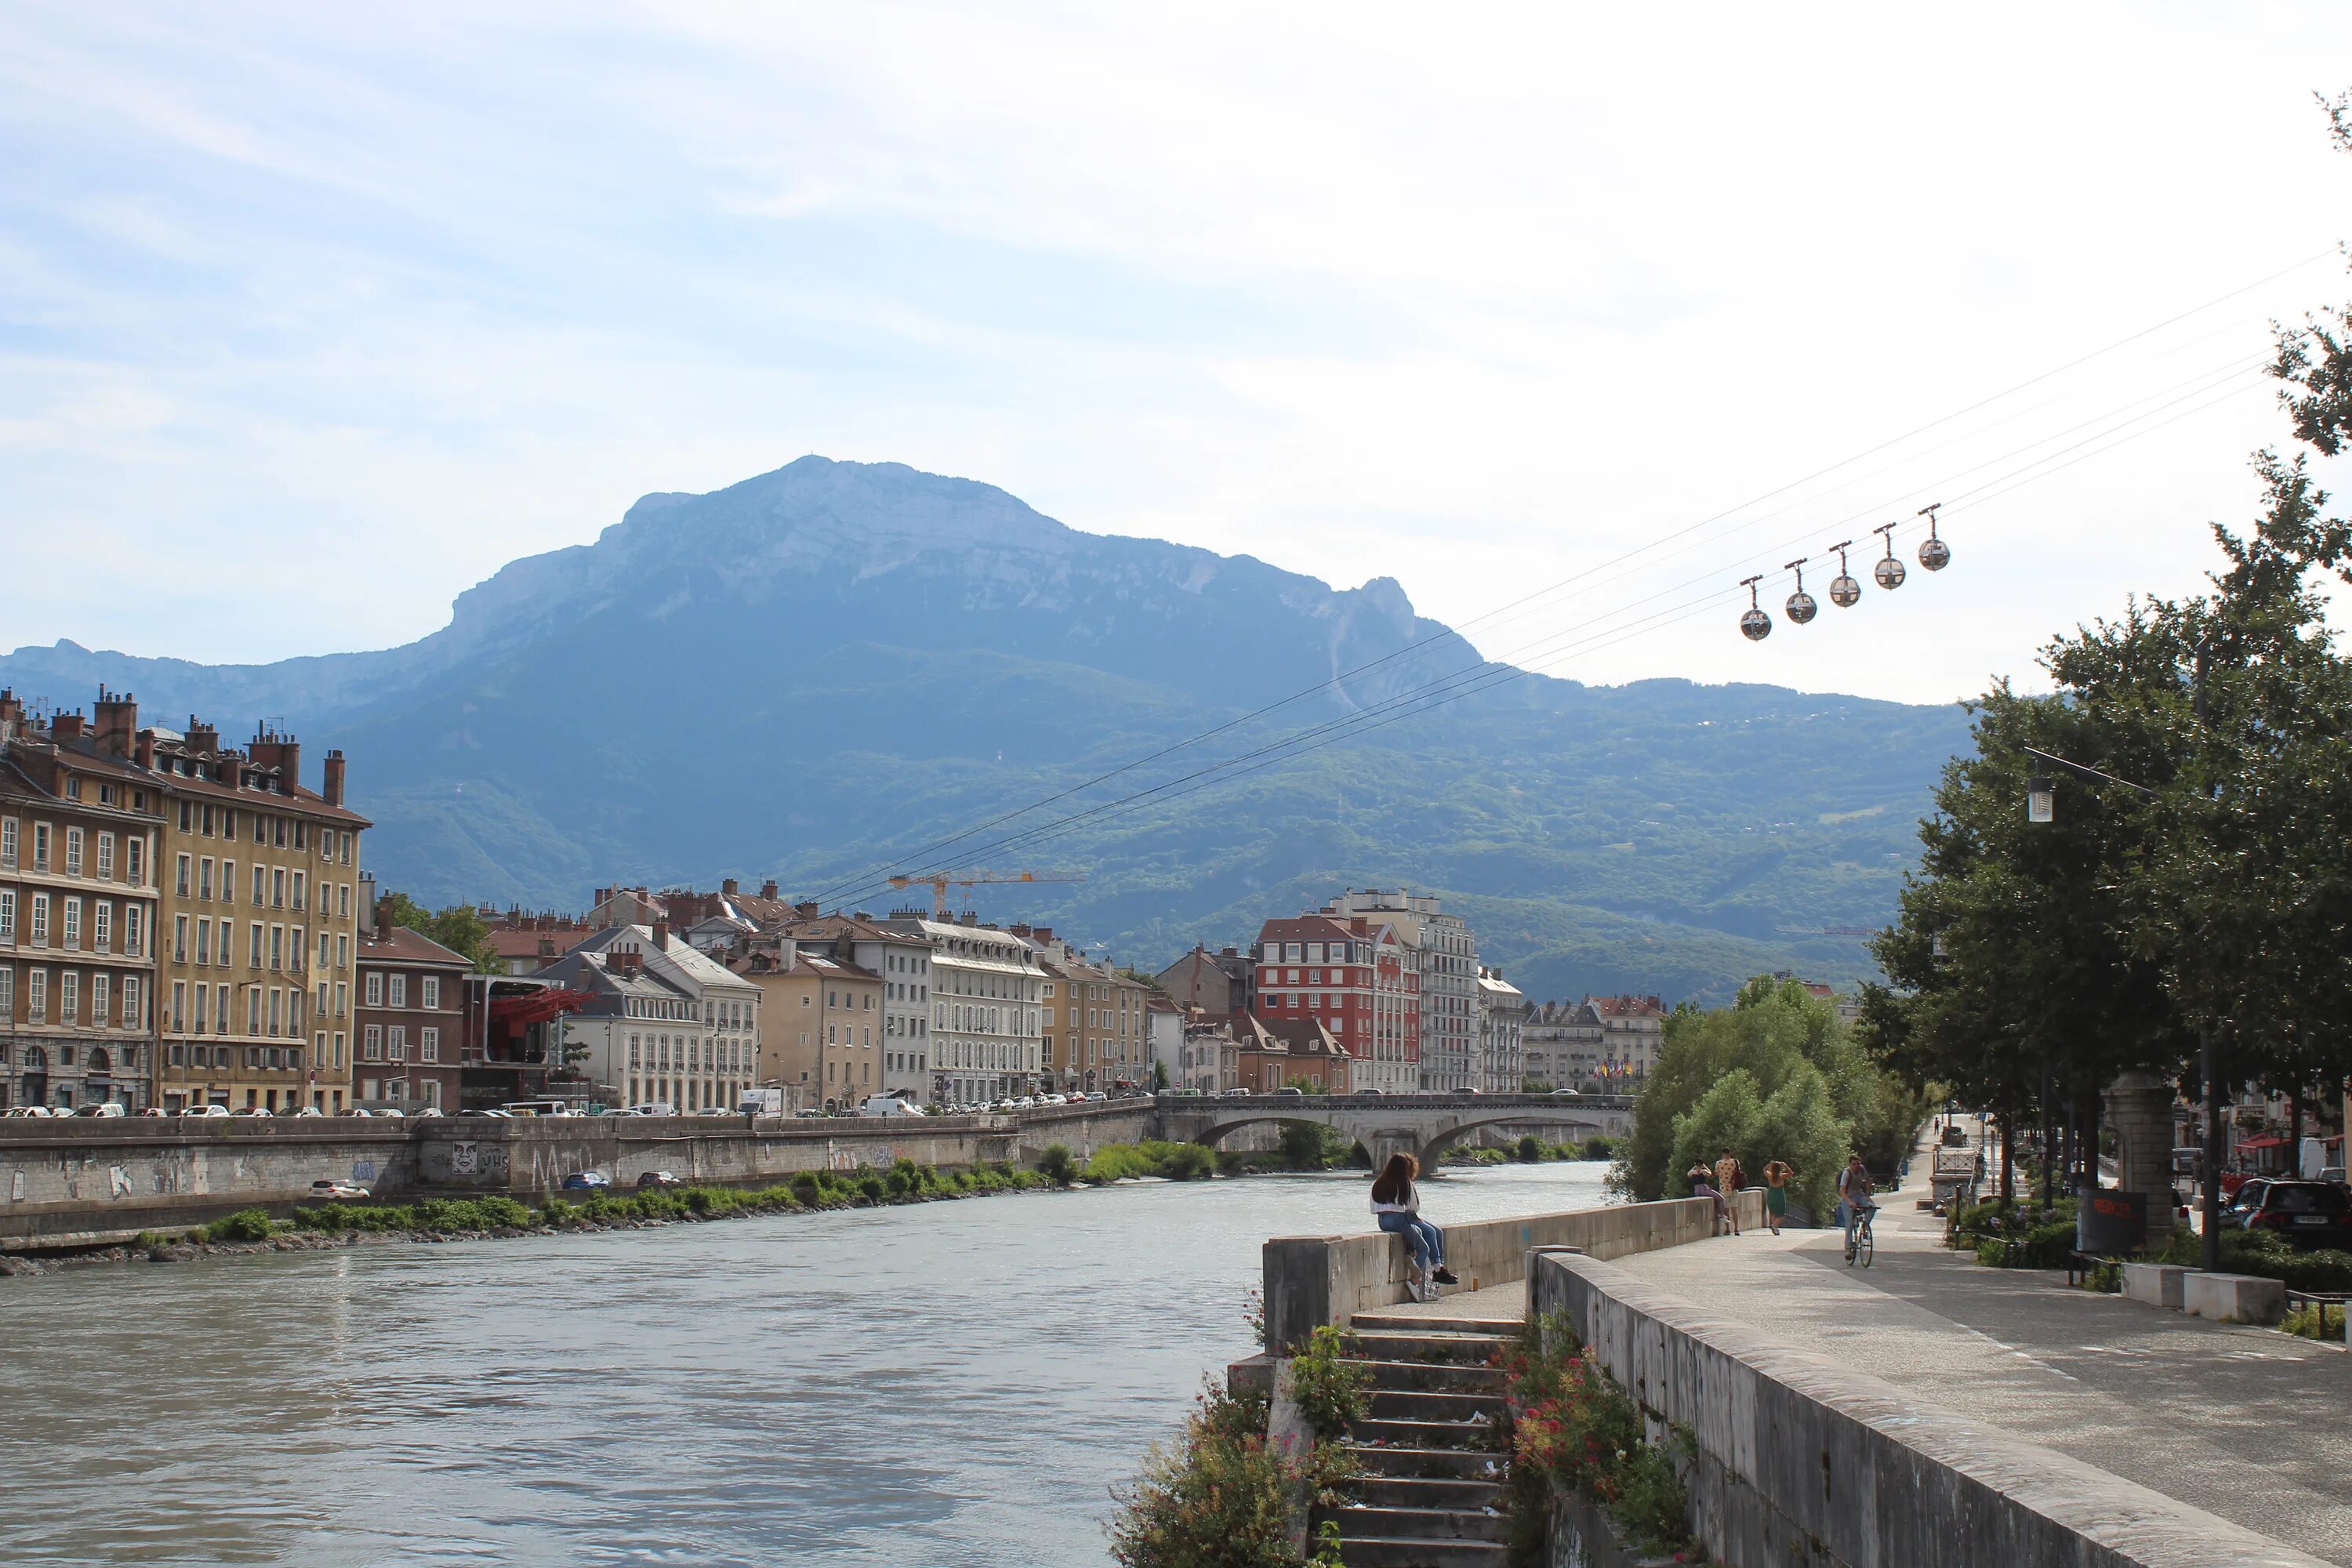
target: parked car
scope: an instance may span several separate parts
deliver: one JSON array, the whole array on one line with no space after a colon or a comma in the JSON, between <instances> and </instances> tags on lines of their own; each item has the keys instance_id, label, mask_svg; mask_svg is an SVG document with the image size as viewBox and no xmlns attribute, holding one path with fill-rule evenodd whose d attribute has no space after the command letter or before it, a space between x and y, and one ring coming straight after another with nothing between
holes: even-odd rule
<instances>
[{"instance_id":1,"label":"parked car","mask_svg":"<svg viewBox=\"0 0 2352 1568\"><path fill-rule=\"evenodd\" d=\"M1572 1088L1566 1088L1550 1090L1551 1097L1570 1098L1576 1098L1580 1096L1580 1091Z\"/></svg>"},{"instance_id":2,"label":"parked car","mask_svg":"<svg viewBox=\"0 0 2352 1568\"><path fill-rule=\"evenodd\" d=\"M2324 1182L2328 1182L2342 1185L2347 1184L2347 1166L2326 1166L2319 1172L2317 1179Z\"/></svg>"},{"instance_id":3,"label":"parked car","mask_svg":"<svg viewBox=\"0 0 2352 1568\"><path fill-rule=\"evenodd\" d=\"M90 1119L109 1119L124 1117L126 1110L120 1102L110 1100L85 1105L75 1112L76 1117Z\"/></svg>"},{"instance_id":4,"label":"parked car","mask_svg":"<svg viewBox=\"0 0 2352 1568\"><path fill-rule=\"evenodd\" d=\"M457 1113L460 1119L492 1119L509 1120L513 1119L512 1114L503 1110L492 1109L463 1109Z\"/></svg>"},{"instance_id":5,"label":"parked car","mask_svg":"<svg viewBox=\"0 0 2352 1568\"><path fill-rule=\"evenodd\" d=\"M2338 1184L2317 1181L2272 1180L2265 1183L2254 1205L2243 1214L2243 1228L2273 1230L2294 1247L2352 1248L2352 1192Z\"/></svg>"},{"instance_id":6,"label":"parked car","mask_svg":"<svg viewBox=\"0 0 2352 1568\"><path fill-rule=\"evenodd\" d=\"M445 1113L436 1107L429 1105L419 1105L409 1110L405 1114L411 1119L441 1118ZM303 1114L314 1114L306 1110Z\"/></svg>"},{"instance_id":7,"label":"parked car","mask_svg":"<svg viewBox=\"0 0 2352 1568\"><path fill-rule=\"evenodd\" d=\"M1278 1088L1274 1091L1277 1096L1297 1097L1303 1097L1304 1091L1297 1087L1286 1085Z\"/></svg>"},{"instance_id":8,"label":"parked car","mask_svg":"<svg viewBox=\"0 0 2352 1568\"><path fill-rule=\"evenodd\" d=\"M364 1200L372 1196L370 1188L356 1183L336 1179L321 1179L311 1183L310 1194L315 1199L330 1201Z\"/></svg>"},{"instance_id":9,"label":"parked car","mask_svg":"<svg viewBox=\"0 0 2352 1568\"><path fill-rule=\"evenodd\" d=\"M2245 1179L2231 1191L2225 1192L2220 1209L2223 1225L2242 1226L2245 1215L2257 1207L2272 1178L2255 1177Z\"/></svg>"},{"instance_id":10,"label":"parked car","mask_svg":"<svg viewBox=\"0 0 2352 1568\"><path fill-rule=\"evenodd\" d=\"M722 1106L711 1106L704 1109L698 1114L703 1117L731 1117L740 1113Z\"/></svg>"},{"instance_id":11,"label":"parked car","mask_svg":"<svg viewBox=\"0 0 2352 1568\"><path fill-rule=\"evenodd\" d=\"M635 1185L641 1190L648 1189L683 1187L686 1184L683 1180L668 1171L648 1171L639 1174Z\"/></svg>"},{"instance_id":12,"label":"parked car","mask_svg":"<svg viewBox=\"0 0 2352 1568\"><path fill-rule=\"evenodd\" d=\"M1087 1103L1102 1103L1108 1101L1108 1097L1104 1091L1097 1090L1086 1094L1083 1098Z\"/></svg>"},{"instance_id":13,"label":"parked car","mask_svg":"<svg viewBox=\"0 0 2352 1568\"><path fill-rule=\"evenodd\" d=\"M233 1117L243 1118L274 1118L274 1112L268 1109L257 1105L247 1105L229 1112Z\"/></svg>"},{"instance_id":14,"label":"parked car","mask_svg":"<svg viewBox=\"0 0 2352 1568\"><path fill-rule=\"evenodd\" d=\"M608 1190L611 1184L610 1180L601 1173L591 1171L581 1171L566 1176L562 1183L562 1190L598 1192Z\"/></svg>"},{"instance_id":15,"label":"parked car","mask_svg":"<svg viewBox=\"0 0 2352 1568\"><path fill-rule=\"evenodd\" d=\"M1069 1097L1060 1093L1050 1093L1041 1100L1040 1104L1044 1106L1063 1106L1069 1103Z\"/></svg>"},{"instance_id":16,"label":"parked car","mask_svg":"<svg viewBox=\"0 0 2352 1568\"><path fill-rule=\"evenodd\" d=\"M307 1106L301 1108L293 1114L298 1118L323 1118L325 1113L316 1106Z\"/></svg>"},{"instance_id":17,"label":"parked car","mask_svg":"<svg viewBox=\"0 0 2352 1568\"><path fill-rule=\"evenodd\" d=\"M185 1117L212 1118L226 1118L232 1114L226 1106L207 1103L200 1105L191 1105L182 1110L179 1114Z\"/></svg>"}]
</instances>

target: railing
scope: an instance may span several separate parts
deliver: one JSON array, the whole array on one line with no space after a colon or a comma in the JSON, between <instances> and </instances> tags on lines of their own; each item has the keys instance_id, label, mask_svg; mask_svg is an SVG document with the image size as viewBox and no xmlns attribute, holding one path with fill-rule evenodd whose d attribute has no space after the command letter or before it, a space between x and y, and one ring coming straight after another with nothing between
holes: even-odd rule
<instances>
[{"instance_id":1,"label":"railing","mask_svg":"<svg viewBox=\"0 0 2352 1568\"><path fill-rule=\"evenodd\" d=\"M2289 1289L2284 1294L2289 1310L2297 1305L2309 1305L2317 1308L2319 1319L2317 1339L2324 1342L2328 1335L2328 1309L2332 1306L2336 1310L2343 1342L2352 1347L2352 1294L2341 1292L2312 1292Z\"/></svg>"}]
</instances>

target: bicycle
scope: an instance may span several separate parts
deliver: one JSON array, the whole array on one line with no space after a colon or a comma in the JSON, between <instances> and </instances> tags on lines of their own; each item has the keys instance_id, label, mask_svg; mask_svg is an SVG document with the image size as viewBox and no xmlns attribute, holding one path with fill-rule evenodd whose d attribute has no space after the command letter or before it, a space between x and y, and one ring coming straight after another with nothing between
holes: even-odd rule
<instances>
[{"instance_id":1,"label":"bicycle","mask_svg":"<svg viewBox=\"0 0 2352 1568\"><path fill-rule=\"evenodd\" d=\"M1877 1206L1874 1203L1861 1206L1859 1218L1856 1222L1853 1240L1845 1250L1845 1261L1850 1268L1858 1262L1861 1268L1869 1268L1874 1253L1873 1223Z\"/></svg>"}]
</instances>

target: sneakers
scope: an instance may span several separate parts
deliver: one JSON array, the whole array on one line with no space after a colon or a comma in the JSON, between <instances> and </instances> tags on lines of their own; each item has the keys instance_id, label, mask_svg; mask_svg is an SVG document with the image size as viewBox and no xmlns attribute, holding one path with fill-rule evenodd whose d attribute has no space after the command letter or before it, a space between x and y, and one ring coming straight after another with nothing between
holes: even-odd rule
<instances>
[{"instance_id":1,"label":"sneakers","mask_svg":"<svg viewBox=\"0 0 2352 1568\"><path fill-rule=\"evenodd\" d=\"M1459 1279L1451 1271L1442 1266L1433 1271L1431 1277L1435 1283L1442 1286L1454 1286L1459 1284Z\"/></svg>"},{"instance_id":2,"label":"sneakers","mask_svg":"<svg viewBox=\"0 0 2352 1568\"><path fill-rule=\"evenodd\" d=\"M1418 1303L1425 1303L1430 1300L1429 1288L1416 1276L1408 1279L1407 1285L1412 1300Z\"/></svg>"}]
</instances>

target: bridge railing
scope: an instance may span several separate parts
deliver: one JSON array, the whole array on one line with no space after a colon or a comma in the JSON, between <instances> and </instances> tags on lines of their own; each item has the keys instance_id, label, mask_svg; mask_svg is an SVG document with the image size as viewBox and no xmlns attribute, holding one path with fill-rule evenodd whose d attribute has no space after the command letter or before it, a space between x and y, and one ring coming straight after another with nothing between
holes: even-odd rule
<instances>
[{"instance_id":1,"label":"bridge railing","mask_svg":"<svg viewBox=\"0 0 2352 1568\"><path fill-rule=\"evenodd\" d=\"M1716 1228L1712 1199L1680 1199L1540 1214L1444 1226L1447 1266L1462 1279L1462 1289L1474 1289L1523 1280L1528 1249L1546 1246L1577 1246L1592 1257L1606 1259L1709 1238ZM1402 1236L1375 1230L1351 1236L1272 1237L1263 1247L1263 1288L1267 1348L1276 1353L1301 1342L1319 1324L1345 1325L1356 1312L1378 1310L1410 1300L1411 1257ZM1752 1187L1736 1195L1743 1226L1762 1226L1762 1191Z\"/></svg>"}]
</instances>

